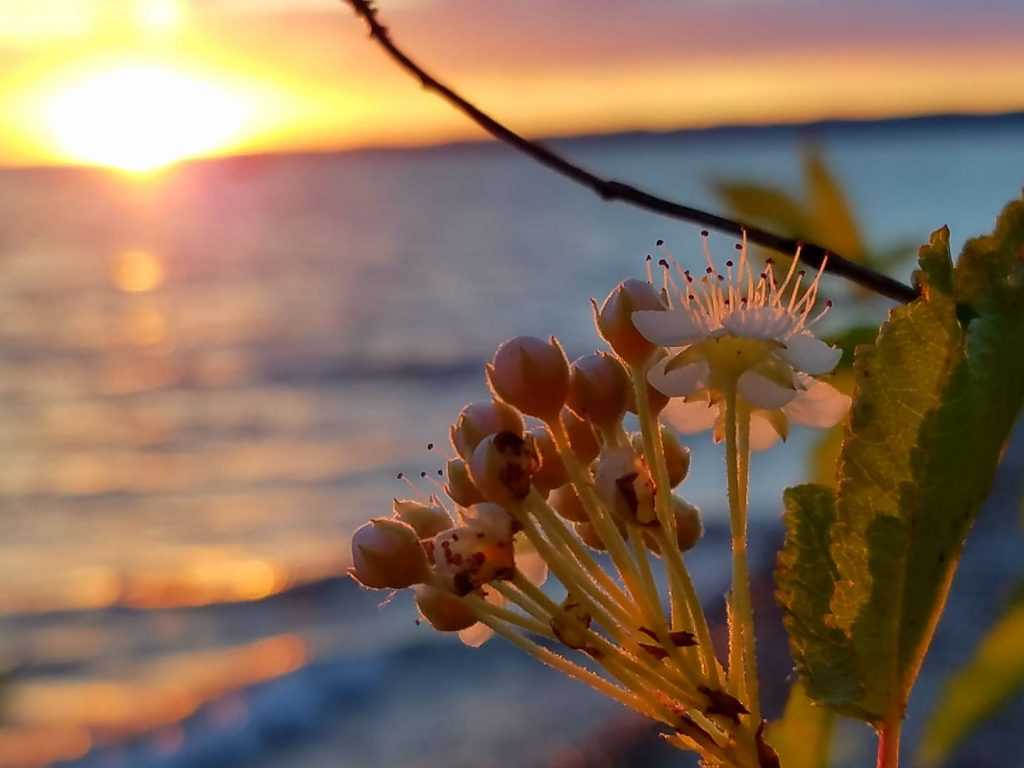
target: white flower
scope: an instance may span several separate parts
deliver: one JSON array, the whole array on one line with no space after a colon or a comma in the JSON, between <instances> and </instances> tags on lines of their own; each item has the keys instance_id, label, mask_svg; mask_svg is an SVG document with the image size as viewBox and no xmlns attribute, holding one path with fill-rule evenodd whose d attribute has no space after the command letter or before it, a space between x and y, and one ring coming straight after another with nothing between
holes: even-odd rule
<instances>
[{"instance_id":1,"label":"white flower","mask_svg":"<svg viewBox=\"0 0 1024 768\"><path fill-rule=\"evenodd\" d=\"M651 384L664 394L685 399L670 405L665 418L682 432L694 432L720 425L724 393L733 387L752 412L751 448L763 449L786 435L789 421L816 427L832 426L844 417L851 399L815 376L832 372L843 352L818 339L810 329L830 309L831 301L813 315L824 264L807 287L802 287L804 271L798 269L799 252L795 255L784 279L777 282L771 260L756 277L747 257L746 243L742 244L738 264L727 260L725 274L718 271L705 241L706 272L699 279L675 265L676 276L664 258L666 310L633 312L632 320L643 337L669 350L669 355L652 365L648 377ZM678 304L672 305L673 293L679 297Z\"/></svg>"}]
</instances>

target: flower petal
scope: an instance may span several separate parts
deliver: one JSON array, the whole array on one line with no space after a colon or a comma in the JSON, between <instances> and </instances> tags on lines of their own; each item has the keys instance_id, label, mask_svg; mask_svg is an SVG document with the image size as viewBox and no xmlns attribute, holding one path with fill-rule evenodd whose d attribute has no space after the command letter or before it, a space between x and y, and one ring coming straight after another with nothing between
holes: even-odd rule
<instances>
[{"instance_id":1,"label":"flower petal","mask_svg":"<svg viewBox=\"0 0 1024 768\"><path fill-rule=\"evenodd\" d=\"M779 433L773 425L765 412L754 411L751 415L750 432L750 448L754 451L763 451L768 449L777 443L780 438Z\"/></svg>"},{"instance_id":2,"label":"flower petal","mask_svg":"<svg viewBox=\"0 0 1024 768\"><path fill-rule=\"evenodd\" d=\"M748 370L740 376L737 385L740 395L750 404L756 408L761 408L770 410L780 408L788 403L796 397L798 391L791 387L786 387L753 370Z\"/></svg>"},{"instance_id":3,"label":"flower petal","mask_svg":"<svg viewBox=\"0 0 1024 768\"><path fill-rule=\"evenodd\" d=\"M826 428L834 426L842 420L848 412L851 404L851 398L840 392L828 383L807 377L800 377L807 389L798 392L796 397L784 406L783 410L790 419L796 423L811 427Z\"/></svg>"},{"instance_id":4,"label":"flower petal","mask_svg":"<svg viewBox=\"0 0 1024 768\"><path fill-rule=\"evenodd\" d=\"M683 434L691 434L700 432L710 429L714 424L719 412L718 406L702 400L687 402L680 399L672 399L662 412L662 419Z\"/></svg>"},{"instance_id":5,"label":"flower petal","mask_svg":"<svg viewBox=\"0 0 1024 768\"><path fill-rule=\"evenodd\" d=\"M634 326L646 339L660 346L678 346L689 343L704 335L702 328L696 323L692 314L685 309L661 310L645 310L633 312L631 317Z\"/></svg>"},{"instance_id":6,"label":"flower petal","mask_svg":"<svg viewBox=\"0 0 1024 768\"><path fill-rule=\"evenodd\" d=\"M722 326L735 336L765 340L779 340L789 330L793 323L791 316L782 308L766 306L735 310L722 319Z\"/></svg>"},{"instance_id":7,"label":"flower petal","mask_svg":"<svg viewBox=\"0 0 1024 768\"><path fill-rule=\"evenodd\" d=\"M476 648L481 646L489 640L494 634L493 630L485 624L478 622L465 629L458 631L459 639L466 645L470 647Z\"/></svg>"},{"instance_id":8,"label":"flower petal","mask_svg":"<svg viewBox=\"0 0 1024 768\"><path fill-rule=\"evenodd\" d=\"M811 333L805 331L786 340L786 347L776 353L781 357L798 369L812 375L829 373L835 368L842 356L842 348L833 347L818 339Z\"/></svg>"},{"instance_id":9,"label":"flower petal","mask_svg":"<svg viewBox=\"0 0 1024 768\"><path fill-rule=\"evenodd\" d=\"M666 373L666 365L671 358L664 358L651 367L648 373L648 381L657 390L670 397L688 396L706 387L710 371L708 364L704 361L684 366Z\"/></svg>"},{"instance_id":10,"label":"flower petal","mask_svg":"<svg viewBox=\"0 0 1024 768\"><path fill-rule=\"evenodd\" d=\"M527 540L523 539L525 543L521 545L520 541L516 541L516 549L515 558L517 570L529 581L537 586L542 586L548 578L548 566L546 562Z\"/></svg>"}]
</instances>

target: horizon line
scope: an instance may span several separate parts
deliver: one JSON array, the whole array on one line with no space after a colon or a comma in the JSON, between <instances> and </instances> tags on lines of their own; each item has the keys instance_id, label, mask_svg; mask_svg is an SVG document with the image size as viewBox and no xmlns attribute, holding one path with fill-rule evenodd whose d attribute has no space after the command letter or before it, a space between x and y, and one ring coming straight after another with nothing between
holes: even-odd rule
<instances>
[{"instance_id":1,"label":"horizon line","mask_svg":"<svg viewBox=\"0 0 1024 768\"><path fill-rule=\"evenodd\" d=\"M746 133L759 134L807 131L839 131L869 128L907 128L915 126L931 126L1024 121L1024 108L1006 111L990 112L942 112L919 114L912 113L880 117L830 117L808 120L757 122L733 122L701 126L685 126L667 129L646 129L642 128L531 136L531 141L542 143L615 141L636 138L666 139L686 136L731 135ZM485 134L477 138L456 138L448 140L388 144L372 143L349 146L300 146L293 149L254 150L205 155L182 159L153 173L140 176L104 165L63 162L0 165L0 173L58 170L92 171L130 178L144 179L151 175L158 176L184 167L223 162L240 162L298 157L424 152L497 147L503 143Z\"/></svg>"}]
</instances>

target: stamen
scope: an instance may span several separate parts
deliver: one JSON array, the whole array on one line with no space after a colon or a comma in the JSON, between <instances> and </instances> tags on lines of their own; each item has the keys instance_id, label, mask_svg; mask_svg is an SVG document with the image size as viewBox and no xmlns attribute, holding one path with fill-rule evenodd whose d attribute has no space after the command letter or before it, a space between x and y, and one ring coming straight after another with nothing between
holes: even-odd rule
<instances>
[{"instance_id":1,"label":"stamen","mask_svg":"<svg viewBox=\"0 0 1024 768\"><path fill-rule=\"evenodd\" d=\"M653 285L654 281L653 278L652 261L652 257L649 253L645 259L645 269L647 280L649 284Z\"/></svg>"},{"instance_id":2,"label":"stamen","mask_svg":"<svg viewBox=\"0 0 1024 768\"><path fill-rule=\"evenodd\" d=\"M785 292L797 268L801 256L802 244L799 244L793 257L785 279L778 289L779 302L781 306L781 297Z\"/></svg>"}]
</instances>

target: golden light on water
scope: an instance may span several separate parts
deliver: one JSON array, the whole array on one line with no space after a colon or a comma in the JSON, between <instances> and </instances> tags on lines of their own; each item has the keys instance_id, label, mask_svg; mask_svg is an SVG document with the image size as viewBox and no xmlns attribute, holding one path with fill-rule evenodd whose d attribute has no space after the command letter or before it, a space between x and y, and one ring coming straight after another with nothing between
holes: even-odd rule
<instances>
[{"instance_id":1,"label":"golden light on water","mask_svg":"<svg viewBox=\"0 0 1024 768\"><path fill-rule=\"evenodd\" d=\"M151 291L158 287L163 282L164 276L163 266L159 258L151 251L139 249L131 249L121 253L114 264L113 271L113 278L117 286L123 291L130 293L141 293Z\"/></svg>"},{"instance_id":2,"label":"golden light on water","mask_svg":"<svg viewBox=\"0 0 1024 768\"><path fill-rule=\"evenodd\" d=\"M246 107L238 96L212 83L159 64L126 64L90 73L60 85L45 101L46 125L60 154L67 160L78 163L104 166L132 172L153 171L186 158L225 149L238 139L246 116Z\"/></svg>"}]
</instances>

